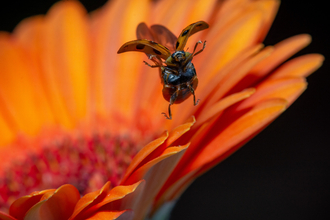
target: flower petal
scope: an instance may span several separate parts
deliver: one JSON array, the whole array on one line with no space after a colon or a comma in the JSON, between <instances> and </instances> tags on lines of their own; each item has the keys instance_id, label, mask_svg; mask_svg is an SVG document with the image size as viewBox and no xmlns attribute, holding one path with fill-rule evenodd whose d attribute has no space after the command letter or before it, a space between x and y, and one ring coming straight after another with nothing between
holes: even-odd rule
<instances>
[{"instance_id":1,"label":"flower petal","mask_svg":"<svg viewBox=\"0 0 330 220\"><path fill-rule=\"evenodd\" d=\"M236 120L231 122L223 131L202 149L190 163L186 165L186 171L198 169L204 165L216 159L225 153L230 150L230 148L243 141L256 131L261 129L268 125L272 121L280 114L286 109L287 101L282 99L274 99L272 100L267 100L256 105L247 112L241 116ZM221 146L218 144L221 143Z\"/></svg>"},{"instance_id":2,"label":"flower petal","mask_svg":"<svg viewBox=\"0 0 330 220\"><path fill-rule=\"evenodd\" d=\"M49 193L54 193L55 191L55 189L49 189L47 190L40 191L38 192L34 192L29 195L25 196L22 197L14 201L10 207L9 212L9 214L19 220L24 218L25 215L27 211L41 200L44 194Z\"/></svg>"},{"instance_id":3,"label":"flower petal","mask_svg":"<svg viewBox=\"0 0 330 220\"><path fill-rule=\"evenodd\" d=\"M218 89L212 95L207 101L207 103L204 108L208 108L221 98L225 96L227 92L228 92L238 83L239 83L242 78L256 65L271 55L273 48L271 47L266 47L261 51L257 54L249 59L237 68L233 70L225 76L219 84L220 85Z\"/></svg>"},{"instance_id":4,"label":"flower petal","mask_svg":"<svg viewBox=\"0 0 330 220\"><path fill-rule=\"evenodd\" d=\"M144 182L143 180L134 184L125 186L122 185L115 187L108 192L106 196L103 196L94 200L90 205L82 210L78 213L74 212L76 213L70 218L75 220L80 219L84 219L88 217L91 217L95 215L96 211L100 209L104 211L114 211L126 209L130 206L131 201L135 197L139 197L144 187Z\"/></svg>"},{"instance_id":5,"label":"flower petal","mask_svg":"<svg viewBox=\"0 0 330 220\"><path fill-rule=\"evenodd\" d=\"M124 220L128 220L133 219L133 212L129 210L126 210L122 211L99 211L97 212L92 216L86 219L87 220L106 220L104 219L110 220L114 220L114 219L118 220L122 219Z\"/></svg>"},{"instance_id":6,"label":"flower petal","mask_svg":"<svg viewBox=\"0 0 330 220\"><path fill-rule=\"evenodd\" d=\"M306 88L307 84L305 78L299 77L285 77L287 78L272 79L266 80L256 87L257 91L256 93L252 95L249 99L245 100L234 109L237 111L251 107L263 101L275 98L281 98L287 100L287 107L292 104L292 102L298 98Z\"/></svg>"},{"instance_id":7,"label":"flower petal","mask_svg":"<svg viewBox=\"0 0 330 220\"><path fill-rule=\"evenodd\" d=\"M160 156L168 146L169 146L176 140L185 133L190 130L190 127L195 123L195 119L196 118L192 117L188 119L186 123L179 126L175 128L169 133L167 131L163 133L161 137L153 141L140 150L136 156L133 159L131 163L127 169L125 174L121 181L121 184L125 183L130 176L135 171L146 163ZM132 183L134 182L130 182L130 184Z\"/></svg>"},{"instance_id":8,"label":"flower petal","mask_svg":"<svg viewBox=\"0 0 330 220\"><path fill-rule=\"evenodd\" d=\"M280 114L284 111L287 103L286 100L280 99L275 99L271 100L267 100L258 104L245 112L239 113L239 117L237 119L237 111L231 112L230 110L217 121L222 121L220 126L217 122L215 125L211 124L212 127L206 125L200 128L207 131L212 130L213 126L217 128L215 137L208 138L209 133L199 130L192 141L190 146L163 187L160 192L167 194L164 198L171 198L179 196L179 194L171 195L165 192L169 189L173 193L177 193L182 191L182 188L186 188L191 181L191 180L217 164L221 158L221 160L229 156L228 152L233 153L231 149L240 143L244 142L245 139L249 138L258 131L264 128ZM162 197L159 193L158 199ZM177 184L178 180L181 184ZM186 177L187 174L190 178ZM236 151L239 148L235 148Z\"/></svg>"},{"instance_id":9,"label":"flower petal","mask_svg":"<svg viewBox=\"0 0 330 220\"><path fill-rule=\"evenodd\" d=\"M216 74L210 82L205 83L201 83L201 84L198 88L197 94L200 100L199 106L201 106L200 108L203 108L203 105L208 102L207 101L208 99L212 94L219 86L220 81L228 74L234 70L235 69L242 65L249 59L256 54L263 48L263 44L259 44L245 50L237 56L236 59L230 62L220 71ZM185 102L181 104L180 103L180 108L184 109L188 109L179 113L181 113L181 117L177 119L175 124L179 124L184 122L183 121L190 115L194 115L194 113L196 117L196 111L201 110L197 108L191 108L191 103Z\"/></svg>"},{"instance_id":10,"label":"flower petal","mask_svg":"<svg viewBox=\"0 0 330 220\"><path fill-rule=\"evenodd\" d=\"M236 103L251 96L256 90L253 88L249 88L251 89L247 89L239 93L236 93L228 96L222 99L218 102L213 105L208 109L203 109L205 110L200 113L200 118L199 116L195 126L197 127L202 124L209 120L217 115L219 115L223 110Z\"/></svg>"},{"instance_id":11,"label":"flower petal","mask_svg":"<svg viewBox=\"0 0 330 220\"><path fill-rule=\"evenodd\" d=\"M148 162L136 170L125 182L127 184L129 184L143 178L144 175L155 165L161 161L186 149L189 145L190 144L188 144L178 147L170 147L166 149L165 150L160 156Z\"/></svg>"},{"instance_id":12,"label":"flower petal","mask_svg":"<svg viewBox=\"0 0 330 220\"><path fill-rule=\"evenodd\" d=\"M140 200L136 200L134 208L135 212L134 215L134 219L142 219L146 214L155 197L160 189L167 179L182 156L189 145L187 144L182 146L176 147L170 147L165 150L162 155L155 159L147 163L134 172L127 181L128 183L140 179L146 179L146 185L142 194Z\"/></svg>"},{"instance_id":13,"label":"flower petal","mask_svg":"<svg viewBox=\"0 0 330 220\"><path fill-rule=\"evenodd\" d=\"M98 203L104 199L110 191L110 182L107 182L100 190L93 192L87 194L80 198L76 205L74 209L74 211L70 218L71 219L76 219L76 216L80 213L82 213L84 209L86 210L93 205Z\"/></svg>"},{"instance_id":14,"label":"flower petal","mask_svg":"<svg viewBox=\"0 0 330 220\"><path fill-rule=\"evenodd\" d=\"M2 148L13 140L15 136L15 132L13 131L16 129L12 129L7 121L6 117L0 111L0 133L2 134L0 138L0 158L1 160L1 155L5 155L5 154L1 152Z\"/></svg>"},{"instance_id":15,"label":"flower petal","mask_svg":"<svg viewBox=\"0 0 330 220\"><path fill-rule=\"evenodd\" d=\"M67 184L58 188L51 197L38 203L31 208L27 213L24 218L24 220L36 220L41 219L39 220L47 219L51 220L60 219L68 219L74 211L74 207L78 201L80 197L78 190L72 185Z\"/></svg>"},{"instance_id":16,"label":"flower petal","mask_svg":"<svg viewBox=\"0 0 330 220\"><path fill-rule=\"evenodd\" d=\"M255 1L258 5L258 6L264 13L264 22L262 26L261 30L259 34L259 41L262 42L266 36L274 20L280 4L280 1L278 0L270 0L266 1Z\"/></svg>"},{"instance_id":17,"label":"flower petal","mask_svg":"<svg viewBox=\"0 0 330 220\"><path fill-rule=\"evenodd\" d=\"M133 119L136 108L132 108L132 103L136 102L135 95L138 90L138 86L137 82L140 75L135 73L137 69L141 68L141 60L136 58L137 55L135 53L125 53L118 56L117 68L120 69L121 76L116 79L115 87L116 95L114 98L113 102L116 103L116 108L117 112L130 119ZM131 0L126 2L125 6L123 9L121 16L126 19L120 19L116 18L116 21L120 23L120 27L119 31L117 31L120 37L121 44L126 42L135 38L135 30L138 24L146 19L148 15L149 2L148 0L134 1ZM138 55L140 58L143 54ZM131 65L126 65L129 63Z\"/></svg>"},{"instance_id":18,"label":"flower petal","mask_svg":"<svg viewBox=\"0 0 330 220\"><path fill-rule=\"evenodd\" d=\"M43 71L42 60L43 56L39 53L42 51L42 44L44 41L45 17L40 15L25 19L17 25L14 31L14 36L17 41L23 48L26 53L27 58L32 70L31 75L32 83L34 91L34 95L38 101L35 105L36 105L38 109L43 109L43 111L39 111L38 114L42 121L44 127L56 124L55 123L55 117L59 121L60 116L55 116L56 113L51 109L50 100L52 95L47 92L47 81L45 81L45 77L43 75Z\"/></svg>"},{"instance_id":19,"label":"flower petal","mask_svg":"<svg viewBox=\"0 0 330 220\"><path fill-rule=\"evenodd\" d=\"M233 59L240 53L250 47L255 43L257 35L262 23L262 19L263 15L260 10L245 10L239 17L235 22L236 23L230 25L227 30L224 30L218 34L220 35L210 39L216 39L209 42L208 48L218 48L215 50L210 49L205 51L202 58L199 58L201 63L212 63L215 65L207 65L204 67L204 71L209 74L205 74L201 79L206 82L211 81L215 74L229 62Z\"/></svg>"},{"instance_id":20,"label":"flower petal","mask_svg":"<svg viewBox=\"0 0 330 220\"><path fill-rule=\"evenodd\" d=\"M40 119L38 116L36 105L30 103L37 103L37 100L35 99L33 86L31 82L31 69L26 56L22 49L9 35L0 32L0 67L1 71L0 78L0 112L9 128L18 133L22 132L31 136L35 135L39 130L41 123Z\"/></svg>"},{"instance_id":21,"label":"flower petal","mask_svg":"<svg viewBox=\"0 0 330 220\"><path fill-rule=\"evenodd\" d=\"M145 159L146 158L158 147L165 142L165 141L168 137L168 133L166 130L161 136L161 137L151 142L140 150L137 154L133 159L126 171L126 172L121 182L122 183L131 175L133 171L137 169Z\"/></svg>"},{"instance_id":22,"label":"flower petal","mask_svg":"<svg viewBox=\"0 0 330 220\"><path fill-rule=\"evenodd\" d=\"M54 5L47 14L44 32L43 49L41 55L44 56L42 60L48 87L48 92L53 95L51 97L52 108L56 111L57 115L62 115L67 116L67 120L61 123L68 128L72 128L75 123L79 122L82 118L86 117L87 111L87 92L89 80L90 60L89 42L87 13L79 1L61 1Z\"/></svg>"},{"instance_id":23,"label":"flower petal","mask_svg":"<svg viewBox=\"0 0 330 220\"><path fill-rule=\"evenodd\" d=\"M302 34L300 35L294 36L284 40L274 45L274 50L272 54L266 59L261 62L257 65L251 70L251 74L257 79L260 79L280 64L306 46L311 42L311 38L310 35L306 34Z\"/></svg>"},{"instance_id":24,"label":"flower petal","mask_svg":"<svg viewBox=\"0 0 330 220\"><path fill-rule=\"evenodd\" d=\"M293 59L285 63L276 70L270 77L270 79L271 79L290 76L301 76L306 77L308 76L319 68L322 64L324 60L323 56L319 54L308 54Z\"/></svg>"},{"instance_id":25,"label":"flower petal","mask_svg":"<svg viewBox=\"0 0 330 220\"><path fill-rule=\"evenodd\" d=\"M1 211L0 212L0 220L15 220L17 219Z\"/></svg>"}]
</instances>

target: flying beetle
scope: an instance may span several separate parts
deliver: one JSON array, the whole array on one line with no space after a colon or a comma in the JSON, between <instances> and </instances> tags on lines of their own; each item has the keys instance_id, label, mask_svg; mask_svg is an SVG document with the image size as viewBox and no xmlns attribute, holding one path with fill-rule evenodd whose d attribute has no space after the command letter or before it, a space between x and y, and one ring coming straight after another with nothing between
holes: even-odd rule
<instances>
[{"instance_id":1,"label":"flying beetle","mask_svg":"<svg viewBox=\"0 0 330 220\"><path fill-rule=\"evenodd\" d=\"M155 65L152 65L144 61L145 64L152 68L160 68L161 83L163 84L163 89L162 91L164 99L169 102L168 111L168 116L163 112L166 119L172 119L171 109L171 105L180 103L184 101L192 95L193 95L194 106L198 104L199 100L196 101L195 91L198 84L198 80L194 66L192 62L193 57L199 54L205 49L206 41L204 41L202 49L196 52L198 44L202 44L201 40L197 42L192 53L183 50L190 36L209 27L207 23L203 21L198 21L184 28L177 39L174 34L165 27L161 25L153 25L149 28L145 23L140 23L137 28L136 32L138 40L130 41L121 46L117 53L129 52L130 51L144 52Z\"/></svg>"}]
</instances>

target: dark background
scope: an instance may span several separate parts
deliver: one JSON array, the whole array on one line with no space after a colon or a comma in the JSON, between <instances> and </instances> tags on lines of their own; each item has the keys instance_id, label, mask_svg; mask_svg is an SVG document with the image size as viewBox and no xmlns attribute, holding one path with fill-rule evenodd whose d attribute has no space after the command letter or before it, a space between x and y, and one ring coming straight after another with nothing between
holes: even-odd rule
<instances>
[{"instance_id":1,"label":"dark background","mask_svg":"<svg viewBox=\"0 0 330 220\"><path fill-rule=\"evenodd\" d=\"M305 92L290 108L265 130L241 149L209 172L196 180L183 195L178 202L172 213L171 220L186 219L275 219L307 219L328 219L330 215L330 183L329 179L330 161L330 148L329 139L330 135L329 98L329 62L328 64L330 39L329 30L329 10L325 1L282 1L277 17L265 41L265 45L272 45L291 36L302 33L310 33L314 39L311 45L301 51L298 55L310 53L322 53L326 58L324 65L307 79L309 84L308 88ZM12 31L16 24L24 18L36 14L44 14L55 1L51 0L26 0L24 1L6 1L5 5L1 2L0 13L0 30ZM83 1L83 3L90 12L104 4L105 0L93 1Z\"/></svg>"}]
</instances>

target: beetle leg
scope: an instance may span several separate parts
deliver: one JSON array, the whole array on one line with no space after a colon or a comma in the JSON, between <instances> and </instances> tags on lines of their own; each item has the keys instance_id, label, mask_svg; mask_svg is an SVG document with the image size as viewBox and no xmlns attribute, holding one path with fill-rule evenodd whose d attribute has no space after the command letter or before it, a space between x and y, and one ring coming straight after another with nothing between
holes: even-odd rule
<instances>
[{"instance_id":1,"label":"beetle leg","mask_svg":"<svg viewBox=\"0 0 330 220\"><path fill-rule=\"evenodd\" d=\"M186 58L185 62L183 64L184 67L188 62L192 60L194 56L198 55L200 53L205 49L206 45L206 41L204 41L203 48L196 53L195 52L199 43L200 45L202 42L203 41L198 41L195 45L193 52L187 57Z\"/></svg>"},{"instance_id":2,"label":"beetle leg","mask_svg":"<svg viewBox=\"0 0 330 220\"><path fill-rule=\"evenodd\" d=\"M203 42L199 40L195 45L194 49L192 53L193 54L194 54L197 48L198 44L201 44Z\"/></svg>"},{"instance_id":3,"label":"beetle leg","mask_svg":"<svg viewBox=\"0 0 330 220\"><path fill-rule=\"evenodd\" d=\"M156 64L154 65L152 65L148 63L145 61L143 61L145 64L152 68L161 67L163 67L162 62L159 57L158 57L154 55L149 55L148 58Z\"/></svg>"},{"instance_id":4,"label":"beetle leg","mask_svg":"<svg viewBox=\"0 0 330 220\"><path fill-rule=\"evenodd\" d=\"M190 86L188 86L190 90L193 95L194 106L198 105L198 104L200 100L199 98L196 102L196 98L195 93L193 87L189 85Z\"/></svg>"},{"instance_id":5,"label":"beetle leg","mask_svg":"<svg viewBox=\"0 0 330 220\"><path fill-rule=\"evenodd\" d=\"M145 61L143 61L145 64L152 68L161 67L163 66L157 65L152 65L148 63Z\"/></svg>"},{"instance_id":6,"label":"beetle leg","mask_svg":"<svg viewBox=\"0 0 330 220\"><path fill-rule=\"evenodd\" d=\"M177 90L172 96L171 95L170 102L168 108L169 116L165 115L167 114L163 112L162 114L164 115L166 119L171 120L172 118L172 116L170 106L173 105L173 104L177 98L178 92Z\"/></svg>"},{"instance_id":7,"label":"beetle leg","mask_svg":"<svg viewBox=\"0 0 330 220\"><path fill-rule=\"evenodd\" d=\"M206 41L204 41L203 48L196 53L195 52L196 49L198 44L203 43L200 41L198 41L195 46L193 53L193 56L195 56L202 52L205 48L206 46Z\"/></svg>"}]
</instances>

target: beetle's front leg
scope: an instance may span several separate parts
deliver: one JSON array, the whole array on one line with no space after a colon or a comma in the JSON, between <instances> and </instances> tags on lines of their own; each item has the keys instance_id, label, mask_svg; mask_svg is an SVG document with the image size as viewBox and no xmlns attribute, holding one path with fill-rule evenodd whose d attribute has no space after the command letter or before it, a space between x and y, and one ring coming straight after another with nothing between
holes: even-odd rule
<instances>
[{"instance_id":1,"label":"beetle's front leg","mask_svg":"<svg viewBox=\"0 0 330 220\"><path fill-rule=\"evenodd\" d=\"M206 41L204 41L203 48L196 53L195 52L196 49L199 43L200 44L203 42L199 41L198 41L195 46L194 49L193 54L192 52L193 56L199 55L198 54L200 53L205 49L206 45Z\"/></svg>"}]
</instances>

